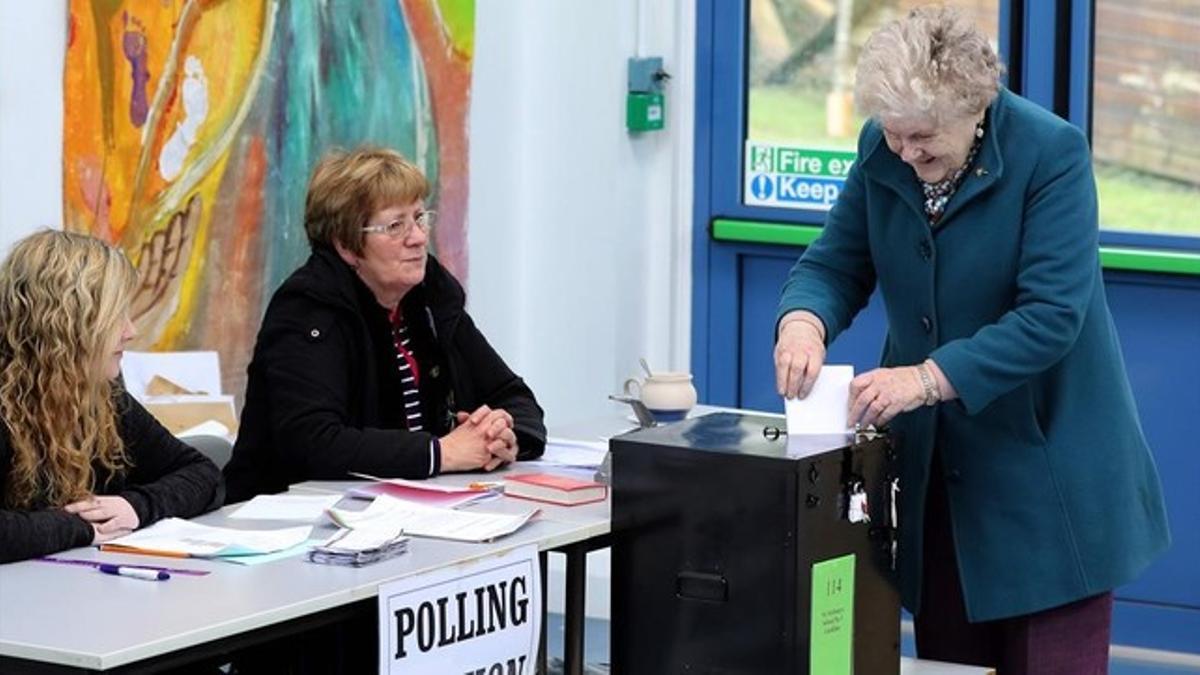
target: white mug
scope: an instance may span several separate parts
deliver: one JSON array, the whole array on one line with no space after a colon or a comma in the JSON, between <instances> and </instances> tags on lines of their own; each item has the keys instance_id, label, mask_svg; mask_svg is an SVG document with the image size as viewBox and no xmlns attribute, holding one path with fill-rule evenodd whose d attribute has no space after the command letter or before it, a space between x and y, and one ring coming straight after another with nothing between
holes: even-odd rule
<instances>
[{"instance_id":1,"label":"white mug","mask_svg":"<svg viewBox=\"0 0 1200 675\"><path fill-rule=\"evenodd\" d=\"M677 372L657 372L642 381L632 377L625 381L624 390L626 395L638 397L658 422L669 422L683 419L687 412L697 403L697 393L692 383L692 374Z\"/></svg>"}]
</instances>

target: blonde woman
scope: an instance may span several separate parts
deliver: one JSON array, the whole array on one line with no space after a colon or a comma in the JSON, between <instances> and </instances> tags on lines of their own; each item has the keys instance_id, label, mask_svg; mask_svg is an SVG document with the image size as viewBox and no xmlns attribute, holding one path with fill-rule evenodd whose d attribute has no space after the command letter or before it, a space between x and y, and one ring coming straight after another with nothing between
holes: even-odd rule
<instances>
[{"instance_id":1,"label":"blonde woman","mask_svg":"<svg viewBox=\"0 0 1200 675\"><path fill-rule=\"evenodd\" d=\"M1087 138L1078 128L1000 86L1001 66L986 37L955 10L928 6L881 28L863 46L856 78L856 103L871 118L859 135L858 158L820 236L795 266L781 296L775 357L778 391L787 396L805 395L822 366L826 345L845 329L877 286L887 307L888 332L882 365L851 382L849 412L854 422L890 426L899 448L900 504L899 583L905 606L914 613L917 653L923 658L996 666L1001 673L1097 673L1106 671L1113 589L1134 580L1170 543L1159 477L1141 429L1107 302L1099 263L1097 199Z\"/></svg>"},{"instance_id":2,"label":"blonde woman","mask_svg":"<svg viewBox=\"0 0 1200 675\"><path fill-rule=\"evenodd\" d=\"M137 278L128 260L117 250L94 238L65 232L43 231L18 242L0 268L0 563L25 559L75 547L102 543L169 516L190 517L222 503L223 491L218 468L200 453L176 439L124 391L117 380L123 349L136 334L126 309Z\"/></svg>"}]
</instances>

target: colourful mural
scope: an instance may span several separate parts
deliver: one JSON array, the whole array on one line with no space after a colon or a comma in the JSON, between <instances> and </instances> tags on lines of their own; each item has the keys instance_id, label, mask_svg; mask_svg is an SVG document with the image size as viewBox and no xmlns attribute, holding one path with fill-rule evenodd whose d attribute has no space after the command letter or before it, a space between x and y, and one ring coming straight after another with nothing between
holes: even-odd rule
<instances>
[{"instance_id":1,"label":"colourful mural","mask_svg":"<svg viewBox=\"0 0 1200 675\"><path fill-rule=\"evenodd\" d=\"M467 271L466 226L468 148L466 132L473 45L474 0L328 0L321 2L266 0L71 0L64 84L64 225L120 244L140 270L141 285L133 304L141 348L162 350L213 349L220 351L226 391L242 394L246 366L263 309L273 290L308 254L302 221L305 186L312 167L326 149L369 142L396 148L423 168L435 186L430 206L440 211L434 246L440 259L463 279Z\"/></svg>"}]
</instances>

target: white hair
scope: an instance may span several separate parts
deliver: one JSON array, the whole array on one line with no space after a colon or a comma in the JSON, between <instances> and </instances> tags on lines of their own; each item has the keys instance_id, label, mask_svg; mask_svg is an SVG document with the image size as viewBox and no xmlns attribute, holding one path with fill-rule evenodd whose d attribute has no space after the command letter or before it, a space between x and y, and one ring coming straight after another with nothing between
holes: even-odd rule
<instances>
[{"instance_id":1,"label":"white hair","mask_svg":"<svg viewBox=\"0 0 1200 675\"><path fill-rule=\"evenodd\" d=\"M886 119L929 119L939 123L949 120L966 118L981 113L997 95L1003 67L988 40L959 10L940 6L927 6L913 9L906 18L888 23L873 33L864 45L858 61L855 88L856 103L862 113L879 121Z\"/></svg>"}]
</instances>

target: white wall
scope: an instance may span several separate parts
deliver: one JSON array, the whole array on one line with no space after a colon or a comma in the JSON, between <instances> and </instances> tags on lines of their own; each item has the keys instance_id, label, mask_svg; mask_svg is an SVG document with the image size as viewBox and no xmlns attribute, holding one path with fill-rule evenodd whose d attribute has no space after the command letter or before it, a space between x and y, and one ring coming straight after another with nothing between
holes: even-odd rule
<instances>
[{"instance_id":1,"label":"white wall","mask_svg":"<svg viewBox=\"0 0 1200 675\"><path fill-rule=\"evenodd\" d=\"M688 369L694 14L692 3L655 0L525 0L481 0L477 5L476 57L471 106L470 309L499 350L534 387L552 424L594 416L612 409L605 394L618 392L624 379L636 373L638 356L645 356L655 369ZM637 53L639 32L642 55L662 56L670 74L666 130L631 136L624 128L627 59Z\"/></svg>"},{"instance_id":2,"label":"white wall","mask_svg":"<svg viewBox=\"0 0 1200 675\"><path fill-rule=\"evenodd\" d=\"M471 313L501 354L526 378L545 407L550 427L614 411L605 395L619 392L624 379L637 373L637 358L644 355L655 369L689 369L692 148L694 104L694 2L652 0L479 0L470 126L471 163L469 303ZM661 55L672 78L668 86L666 130L633 136L625 130L624 111L628 57ZM609 558L605 550L589 556L587 612L590 616L608 617ZM551 558L550 608L561 608L562 561Z\"/></svg>"},{"instance_id":3,"label":"white wall","mask_svg":"<svg viewBox=\"0 0 1200 675\"><path fill-rule=\"evenodd\" d=\"M30 2L19 0L0 0L0 257L5 256L12 242L41 227L61 225L62 158L62 92L61 79L65 53L66 23L66 0L49 0Z\"/></svg>"},{"instance_id":4,"label":"white wall","mask_svg":"<svg viewBox=\"0 0 1200 675\"><path fill-rule=\"evenodd\" d=\"M475 63L470 121L470 309L501 355L528 380L546 409L551 427L616 411L605 395L618 392L624 379L637 373L637 358L644 355L657 370L689 368L694 8L689 0L478 0ZM57 225L61 217L62 72L66 19L66 0L0 0L0 250L39 226ZM666 130L631 137L623 124L628 57L661 55L669 72ZM590 557L589 614L607 616L607 555ZM562 570L556 563L552 576L557 582Z\"/></svg>"}]
</instances>

